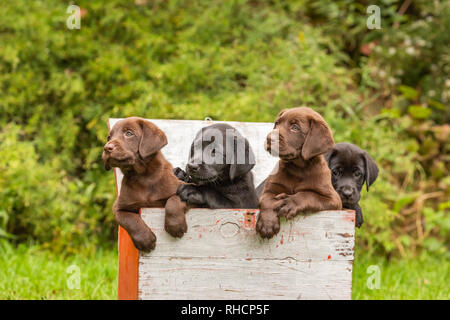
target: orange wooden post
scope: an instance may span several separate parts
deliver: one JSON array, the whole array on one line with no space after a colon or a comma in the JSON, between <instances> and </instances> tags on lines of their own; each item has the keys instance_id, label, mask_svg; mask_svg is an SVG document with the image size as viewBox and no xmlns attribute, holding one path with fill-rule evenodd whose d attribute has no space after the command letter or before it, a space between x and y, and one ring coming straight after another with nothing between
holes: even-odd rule
<instances>
[{"instance_id":1,"label":"orange wooden post","mask_svg":"<svg viewBox=\"0 0 450 320\"><path fill-rule=\"evenodd\" d=\"M119 226L119 242L118 246L119 254L119 264L118 287L118 300L138 300L138 277L139 251L135 247L131 239L126 230Z\"/></svg>"}]
</instances>

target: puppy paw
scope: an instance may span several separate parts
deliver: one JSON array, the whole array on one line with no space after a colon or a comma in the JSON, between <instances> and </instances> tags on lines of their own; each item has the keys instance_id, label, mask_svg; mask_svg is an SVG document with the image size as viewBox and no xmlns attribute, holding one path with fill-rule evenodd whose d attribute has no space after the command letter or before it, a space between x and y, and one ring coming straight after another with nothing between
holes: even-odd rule
<instances>
[{"instance_id":1,"label":"puppy paw","mask_svg":"<svg viewBox=\"0 0 450 320\"><path fill-rule=\"evenodd\" d=\"M271 214L260 214L256 225L256 230L260 235L263 238L271 239L269 238L271 238L278 233L280 229L280 225L278 216L274 212Z\"/></svg>"},{"instance_id":2,"label":"puppy paw","mask_svg":"<svg viewBox=\"0 0 450 320\"><path fill-rule=\"evenodd\" d=\"M286 199L289 195L285 193L282 193L277 195L273 198L276 200L281 200Z\"/></svg>"},{"instance_id":3,"label":"puppy paw","mask_svg":"<svg viewBox=\"0 0 450 320\"><path fill-rule=\"evenodd\" d=\"M184 215L181 217L175 218L171 218L166 216L165 222L165 226L164 227L166 232L167 232L172 236L177 238L181 238L187 231L187 225L186 220Z\"/></svg>"},{"instance_id":4,"label":"puppy paw","mask_svg":"<svg viewBox=\"0 0 450 320\"><path fill-rule=\"evenodd\" d=\"M139 233L134 235L131 237L134 245L139 251L148 252L152 251L155 248L156 244L156 237L154 233L149 229L148 230L139 232Z\"/></svg>"},{"instance_id":5,"label":"puppy paw","mask_svg":"<svg viewBox=\"0 0 450 320\"><path fill-rule=\"evenodd\" d=\"M188 177L185 171L180 168L181 167L176 167L173 171L174 175L180 180L183 181L187 182L185 181L189 178Z\"/></svg>"},{"instance_id":6,"label":"puppy paw","mask_svg":"<svg viewBox=\"0 0 450 320\"><path fill-rule=\"evenodd\" d=\"M182 185L180 185L177 190L177 194L181 199L189 204L198 205L200 205L204 203L203 197L202 195L194 185L186 184Z\"/></svg>"},{"instance_id":7,"label":"puppy paw","mask_svg":"<svg viewBox=\"0 0 450 320\"><path fill-rule=\"evenodd\" d=\"M358 214L358 213L357 211L355 225L358 228L360 228L362 225L364 221L363 222L363 218L362 214Z\"/></svg>"},{"instance_id":8,"label":"puppy paw","mask_svg":"<svg viewBox=\"0 0 450 320\"><path fill-rule=\"evenodd\" d=\"M283 216L287 218L287 219L291 219L295 217L299 211L299 209L297 205L294 200L291 197L287 196L281 199L279 204L275 209L278 213L279 216Z\"/></svg>"}]
</instances>

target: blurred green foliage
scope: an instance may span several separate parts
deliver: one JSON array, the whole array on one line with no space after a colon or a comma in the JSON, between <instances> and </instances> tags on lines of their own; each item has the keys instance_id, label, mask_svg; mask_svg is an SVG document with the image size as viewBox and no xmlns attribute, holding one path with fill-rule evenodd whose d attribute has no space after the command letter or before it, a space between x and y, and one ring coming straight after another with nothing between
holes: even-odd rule
<instances>
[{"instance_id":1,"label":"blurred green foliage","mask_svg":"<svg viewBox=\"0 0 450 320\"><path fill-rule=\"evenodd\" d=\"M216 120L259 121L271 122L281 108L307 105L322 113L333 129L335 140L352 142L368 150L381 167L380 177L362 201L366 223L357 233L358 246L369 252L408 255L423 249L440 254L446 253L450 228L449 207L449 149L448 100L450 96L448 35L449 3L444 1L414 1L402 14L398 12L404 1L381 0L382 30L368 30L366 25L368 1L182 1L142 0L76 1L82 9L81 30L69 30L66 26L68 2L55 0L17 1L0 0L0 236L18 243L32 238L54 251L70 253L95 250L97 246L112 245L116 232L111 209L115 194L114 177L102 169L101 152L107 133L107 118L137 116L149 118L201 119L209 116Z\"/></svg>"}]
</instances>

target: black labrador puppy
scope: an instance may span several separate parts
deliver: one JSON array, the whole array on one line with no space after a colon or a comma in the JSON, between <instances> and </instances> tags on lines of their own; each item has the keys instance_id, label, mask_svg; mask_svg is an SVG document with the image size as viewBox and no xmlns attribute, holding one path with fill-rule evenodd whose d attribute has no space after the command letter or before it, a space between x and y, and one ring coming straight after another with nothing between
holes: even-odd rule
<instances>
[{"instance_id":1,"label":"black labrador puppy","mask_svg":"<svg viewBox=\"0 0 450 320\"><path fill-rule=\"evenodd\" d=\"M355 210L356 214L356 227L360 228L363 223L363 217L361 208L358 203L360 199L360 192L365 181L368 192L369 186L373 184L377 178L379 169L375 162L366 151L350 143L337 143L325 156L332 174L332 184L342 200L343 208Z\"/></svg>"},{"instance_id":2,"label":"black labrador puppy","mask_svg":"<svg viewBox=\"0 0 450 320\"><path fill-rule=\"evenodd\" d=\"M258 208L258 203L251 171L255 164L255 157L247 140L234 128L227 124L214 124L203 128L198 132L192 144L186 172L179 168L174 168L174 174L181 180L188 183L178 186L177 195L190 206L216 209L221 208Z\"/></svg>"}]
</instances>

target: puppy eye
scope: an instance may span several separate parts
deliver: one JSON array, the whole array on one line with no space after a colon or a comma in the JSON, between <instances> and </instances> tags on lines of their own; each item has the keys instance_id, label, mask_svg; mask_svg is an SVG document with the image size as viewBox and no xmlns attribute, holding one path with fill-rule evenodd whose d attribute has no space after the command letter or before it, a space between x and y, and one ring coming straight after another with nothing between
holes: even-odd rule
<instances>
[{"instance_id":1,"label":"puppy eye","mask_svg":"<svg viewBox=\"0 0 450 320\"><path fill-rule=\"evenodd\" d=\"M277 121L279 120L275 121L274 126L274 128L279 125L279 121Z\"/></svg>"},{"instance_id":2,"label":"puppy eye","mask_svg":"<svg viewBox=\"0 0 450 320\"><path fill-rule=\"evenodd\" d=\"M111 137L109 134L107 137L107 141L110 141Z\"/></svg>"},{"instance_id":3,"label":"puppy eye","mask_svg":"<svg viewBox=\"0 0 450 320\"><path fill-rule=\"evenodd\" d=\"M291 130L296 131L300 131L300 127L296 124L292 124L291 126Z\"/></svg>"},{"instance_id":4,"label":"puppy eye","mask_svg":"<svg viewBox=\"0 0 450 320\"><path fill-rule=\"evenodd\" d=\"M338 169L334 169L333 168L332 173L334 176L339 176L340 175L340 171Z\"/></svg>"},{"instance_id":5,"label":"puppy eye","mask_svg":"<svg viewBox=\"0 0 450 320\"><path fill-rule=\"evenodd\" d=\"M359 178L362 174L361 173L359 170L357 170L354 172L354 176Z\"/></svg>"},{"instance_id":6,"label":"puppy eye","mask_svg":"<svg viewBox=\"0 0 450 320\"><path fill-rule=\"evenodd\" d=\"M128 130L125 132L125 136L130 137L134 135L134 133L130 130Z\"/></svg>"}]
</instances>

